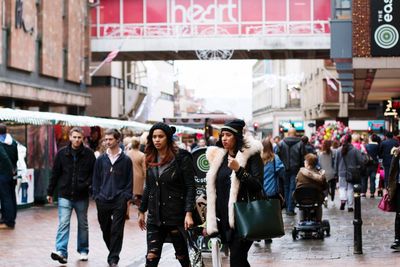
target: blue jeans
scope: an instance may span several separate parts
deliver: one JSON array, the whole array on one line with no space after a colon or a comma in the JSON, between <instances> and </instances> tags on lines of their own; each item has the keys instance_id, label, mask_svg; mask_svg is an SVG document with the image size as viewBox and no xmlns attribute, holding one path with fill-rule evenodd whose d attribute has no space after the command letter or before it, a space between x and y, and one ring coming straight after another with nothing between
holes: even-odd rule
<instances>
[{"instance_id":1,"label":"blue jeans","mask_svg":"<svg viewBox=\"0 0 400 267\"><path fill-rule=\"evenodd\" d=\"M285 173L284 188L286 207L286 211L289 212L294 212L294 208L293 193L295 189L296 185L296 179L297 173L295 173L290 171Z\"/></svg>"},{"instance_id":2,"label":"blue jeans","mask_svg":"<svg viewBox=\"0 0 400 267\"><path fill-rule=\"evenodd\" d=\"M77 248L78 253L89 253L88 225L87 214L89 201L88 199L73 201L63 198L58 198L58 210L59 222L56 239L56 250L61 252L65 257L68 257L68 246L70 227L70 220L72 212L74 208L77 216L78 225L78 229Z\"/></svg>"},{"instance_id":3,"label":"blue jeans","mask_svg":"<svg viewBox=\"0 0 400 267\"><path fill-rule=\"evenodd\" d=\"M1 212L1 216L3 221L7 226L11 227L15 227L15 222L17 210L15 190L15 182L12 176L8 176L6 175L0 174L0 196Z\"/></svg>"}]
</instances>

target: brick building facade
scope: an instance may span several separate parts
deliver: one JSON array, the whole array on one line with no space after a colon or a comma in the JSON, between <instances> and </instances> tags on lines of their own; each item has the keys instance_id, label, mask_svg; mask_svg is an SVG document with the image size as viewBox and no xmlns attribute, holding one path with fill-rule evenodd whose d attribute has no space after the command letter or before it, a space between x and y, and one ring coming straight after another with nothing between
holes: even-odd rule
<instances>
[{"instance_id":1,"label":"brick building facade","mask_svg":"<svg viewBox=\"0 0 400 267\"><path fill-rule=\"evenodd\" d=\"M2 30L0 36L0 106L25 109L34 109L44 111L56 111L74 114L81 114L85 112L86 106L90 105L91 100L85 86L89 81L90 42L89 29L89 7L86 0L2 0L0 6L0 26Z\"/></svg>"}]
</instances>

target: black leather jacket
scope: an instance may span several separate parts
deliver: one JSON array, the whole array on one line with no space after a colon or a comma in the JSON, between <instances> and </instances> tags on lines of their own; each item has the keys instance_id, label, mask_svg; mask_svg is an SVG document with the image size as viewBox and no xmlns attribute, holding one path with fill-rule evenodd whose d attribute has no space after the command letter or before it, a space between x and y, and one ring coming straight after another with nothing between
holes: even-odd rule
<instances>
[{"instance_id":1,"label":"black leather jacket","mask_svg":"<svg viewBox=\"0 0 400 267\"><path fill-rule=\"evenodd\" d=\"M195 201L195 193L194 170L192 157L190 153L184 150L180 150L175 159L160 176L158 174L157 167L149 167L147 170L147 177L141 205L139 209L142 213L148 211L147 220L147 224L164 225L183 225L186 212L192 212Z\"/></svg>"},{"instance_id":2,"label":"black leather jacket","mask_svg":"<svg viewBox=\"0 0 400 267\"><path fill-rule=\"evenodd\" d=\"M241 167L236 173L236 175L239 179L241 183L240 182L240 187L237 199L237 201L247 201L249 197L250 200L259 199L262 197L262 189L264 170L264 166L260 154L256 154L251 156L248 160L245 168Z\"/></svg>"}]
</instances>

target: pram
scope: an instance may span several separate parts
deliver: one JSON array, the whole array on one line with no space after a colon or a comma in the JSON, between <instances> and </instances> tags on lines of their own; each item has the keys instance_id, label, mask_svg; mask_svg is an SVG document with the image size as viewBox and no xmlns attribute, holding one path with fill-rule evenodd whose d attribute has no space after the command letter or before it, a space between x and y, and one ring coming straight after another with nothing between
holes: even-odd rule
<instances>
[{"instance_id":1,"label":"pram","mask_svg":"<svg viewBox=\"0 0 400 267\"><path fill-rule=\"evenodd\" d=\"M296 207L298 207L302 214L302 218L300 220L297 225L295 225L292 231L292 236L293 240L299 239L299 235L304 238L317 238L322 239L326 236L330 236L330 225L328 220L317 221L317 211L319 207L321 207L323 199L321 201L321 192L314 188L307 187L303 188L299 188L294 191L293 196L296 203Z\"/></svg>"}]
</instances>

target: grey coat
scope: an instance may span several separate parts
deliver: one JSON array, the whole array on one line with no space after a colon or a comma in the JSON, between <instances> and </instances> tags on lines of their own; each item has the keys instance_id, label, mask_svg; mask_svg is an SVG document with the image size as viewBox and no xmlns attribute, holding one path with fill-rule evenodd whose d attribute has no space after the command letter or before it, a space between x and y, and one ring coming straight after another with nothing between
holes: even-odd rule
<instances>
[{"instance_id":1,"label":"grey coat","mask_svg":"<svg viewBox=\"0 0 400 267\"><path fill-rule=\"evenodd\" d=\"M363 160L362 153L352 145L350 143L348 152L345 158L347 165L348 168L354 168L357 166L361 166L362 169L363 167ZM342 147L341 147L336 151L335 164L335 171L337 175L338 173L338 177L346 177L346 167L342 154ZM343 179L339 179L339 186L343 186L341 185L347 180Z\"/></svg>"}]
</instances>

